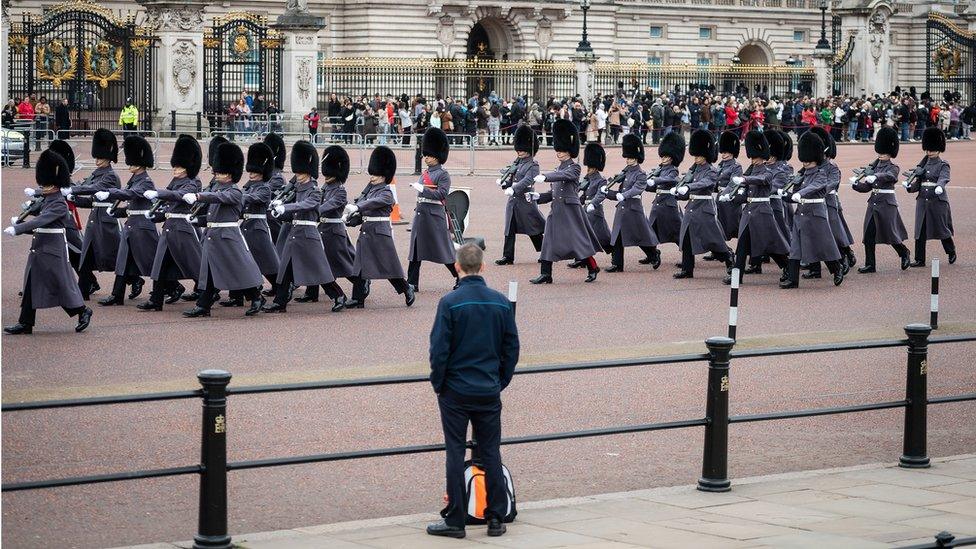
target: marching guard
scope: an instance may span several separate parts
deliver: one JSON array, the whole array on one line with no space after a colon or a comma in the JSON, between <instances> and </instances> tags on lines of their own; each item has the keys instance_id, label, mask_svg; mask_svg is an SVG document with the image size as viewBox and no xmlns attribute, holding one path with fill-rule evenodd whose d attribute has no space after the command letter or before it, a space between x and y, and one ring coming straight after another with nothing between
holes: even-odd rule
<instances>
[{"instance_id":1,"label":"marching guard","mask_svg":"<svg viewBox=\"0 0 976 549\"><path fill-rule=\"evenodd\" d=\"M357 240L353 270L355 274L352 297L346 304L346 308L364 308L367 295L368 281L387 278L398 294L404 294L406 306L411 306L415 300L415 291L406 281L393 239L390 217L395 201L393 193L389 186L396 173L396 157L392 150L385 146L378 146L372 151L367 170L370 178L367 186L355 201L344 208L343 219L350 220L353 216L361 221L360 234Z\"/></svg>"},{"instance_id":2,"label":"marching guard","mask_svg":"<svg viewBox=\"0 0 976 549\"><path fill-rule=\"evenodd\" d=\"M713 193L716 189L718 174L712 164L717 158L717 145L708 130L698 129L691 134L688 147L689 155L693 157L694 163L691 168L692 180L674 189L676 197L690 201L685 209L680 230L680 248L682 252L682 265L680 270L673 274L674 279L694 278L695 256L709 251L714 258L725 263L727 269L730 273L733 266L732 254L726 243L723 232L716 217L716 207Z\"/></svg>"},{"instance_id":3,"label":"marching guard","mask_svg":"<svg viewBox=\"0 0 976 549\"><path fill-rule=\"evenodd\" d=\"M502 258L495 260L495 265L510 265L514 263L515 253L515 235L520 234L528 235L537 252L541 251L544 236L545 220L537 204L524 199L525 193L534 191L534 179L540 172L539 163L534 159L540 142L534 131L527 125L519 125L514 136L514 149L517 155L514 174L507 178L502 178L496 181L508 197L505 213L505 233Z\"/></svg>"},{"instance_id":4,"label":"marching guard","mask_svg":"<svg viewBox=\"0 0 976 549\"><path fill-rule=\"evenodd\" d=\"M202 151L196 139L186 134L179 136L175 144L170 163L172 167L173 179L165 189L144 191L143 195L147 200L156 201L145 217L151 218L152 210L157 209L163 213L165 219L157 246L151 272L153 285L147 302L136 306L138 310L159 311L163 309L164 295L169 296L166 302L171 304L177 302L186 289L178 280L196 279L200 272L201 244L196 229L190 222L190 206L183 199L183 194L200 192L201 184L198 177L202 162Z\"/></svg>"},{"instance_id":5,"label":"marching guard","mask_svg":"<svg viewBox=\"0 0 976 549\"><path fill-rule=\"evenodd\" d=\"M900 173L899 167L891 161L897 157L900 143L898 133L894 128L886 126L880 129L875 139L874 150L879 156L870 166L870 173L860 177L856 175L850 179L855 192L870 193L865 214L862 240L865 251L865 263L856 270L860 273L876 273L876 244L890 244L899 256L902 271L910 266L910 252L903 242L909 237L899 212L895 189Z\"/></svg>"},{"instance_id":6,"label":"marching guard","mask_svg":"<svg viewBox=\"0 0 976 549\"><path fill-rule=\"evenodd\" d=\"M115 265L115 277L112 293L98 302L102 306L123 305L126 284L133 286L128 299L135 299L142 291L144 282L141 276L151 276L159 237L155 224L146 215L151 206L151 202L143 196L147 190L155 190L154 184L146 169L154 167L154 155L150 145L141 135L130 135L123 141L123 150L126 164L132 174L125 189L108 189L94 193L94 198L101 203L107 200L115 201L109 208L113 215L121 215L120 202L127 201L126 220L122 227L121 238Z\"/></svg>"},{"instance_id":7,"label":"marching guard","mask_svg":"<svg viewBox=\"0 0 976 549\"><path fill-rule=\"evenodd\" d=\"M622 272L624 268L624 247L637 246L649 257L656 258L652 265L655 270L660 266L660 253L657 248L658 240L644 212L641 196L645 192L647 184L647 175L640 167L645 158L643 144L636 134L628 134L623 137L621 151L626 163L623 173L624 178L618 190L608 189L606 185L602 186L599 194L590 206L602 206L602 201L607 198L616 201L616 211L610 236L611 250L611 266L607 268L607 272Z\"/></svg>"},{"instance_id":8,"label":"marching guard","mask_svg":"<svg viewBox=\"0 0 976 549\"><path fill-rule=\"evenodd\" d=\"M76 215L76 206L70 196L70 186L60 190L67 200L68 212L66 220L66 240L69 250L69 260L76 273L80 275L80 259L83 242L83 237L78 219ZM70 145L65 140L55 139L49 144L48 148L63 157L68 165L69 174L73 174L75 170L75 156ZM89 299L83 287L79 284L86 302Z\"/></svg>"},{"instance_id":9,"label":"marching guard","mask_svg":"<svg viewBox=\"0 0 976 549\"><path fill-rule=\"evenodd\" d=\"M291 296L291 286L320 286L333 301L332 312L341 312L346 306L346 296L336 282L325 254L319 228L319 207L322 201L322 193L316 182L319 172L319 157L314 145L307 141L296 141L291 152L291 169L296 179L294 200L289 202L272 201L271 206L273 216L289 220L291 227L284 244L279 260L275 302L263 309L267 313L283 313Z\"/></svg>"},{"instance_id":10,"label":"marching guard","mask_svg":"<svg viewBox=\"0 0 976 549\"><path fill-rule=\"evenodd\" d=\"M69 218L67 204L61 190L71 187L70 173L67 162L62 156L50 150L44 150L36 161L35 178L43 198L40 211L37 216L20 223L14 217L13 224L3 231L12 237L33 231L33 238L24 273L20 314L16 324L4 328L4 332L11 335L30 334L36 321L36 309L62 307L69 316L78 316L75 332L81 332L89 326L93 311L85 306L75 273L70 265L67 251L66 226Z\"/></svg>"},{"instance_id":11,"label":"marching guard","mask_svg":"<svg viewBox=\"0 0 976 549\"><path fill-rule=\"evenodd\" d=\"M188 193L182 197L190 205L200 202L209 205L206 213L207 227L201 254L199 281L200 293L195 307L182 313L187 318L209 317L220 290L240 290L251 303L244 316L254 316L260 312L265 300L260 291L262 280L261 272L248 249L240 228L239 223L244 207L243 192L237 185L243 174L244 156L240 148L234 143L221 143L216 150L216 159L210 161L217 186L212 192Z\"/></svg>"},{"instance_id":12,"label":"marching guard","mask_svg":"<svg viewBox=\"0 0 976 549\"><path fill-rule=\"evenodd\" d=\"M776 130L763 131L769 145L770 157L765 161L769 172L772 191L770 195L770 204L777 222L783 234L789 235L791 230L786 211L791 209L789 204L784 204L783 197L784 190L788 185L792 172L792 168L786 160L787 153L792 154L792 143L785 134ZM762 258L753 258L754 263Z\"/></svg>"},{"instance_id":13,"label":"marching guard","mask_svg":"<svg viewBox=\"0 0 976 549\"><path fill-rule=\"evenodd\" d=\"M950 180L950 165L939 156L946 149L946 136L939 127L928 127L922 133L922 149L925 153L924 163L919 165L925 173L902 183L910 193L917 193L915 215L915 261L910 264L914 267L925 266L925 249L927 240L940 240L951 265L957 260L956 251L952 237L954 233L950 207L945 188Z\"/></svg>"},{"instance_id":14,"label":"marching guard","mask_svg":"<svg viewBox=\"0 0 976 549\"><path fill-rule=\"evenodd\" d=\"M647 191L656 193L648 218L652 231L656 236L659 243L669 243L680 244L680 237L682 213L671 189L679 185L679 176L678 167L684 159L685 149L685 142L679 131L666 134L657 148L661 163L648 177ZM638 263L650 264L655 268L660 265L660 251L654 255L643 258Z\"/></svg>"},{"instance_id":15,"label":"marching guard","mask_svg":"<svg viewBox=\"0 0 976 549\"><path fill-rule=\"evenodd\" d=\"M286 183L282 172L286 159L287 149L281 136L276 133L268 133L264 139L264 143L272 150L274 157L274 168L271 176L268 182L272 196L276 195ZM272 216L268 216L267 221L272 239L276 247L276 252L280 255L283 245L278 244L279 238L282 231L282 221ZM264 295L274 295L267 292ZM288 229L285 229L285 237Z\"/></svg>"},{"instance_id":16,"label":"marching guard","mask_svg":"<svg viewBox=\"0 0 976 549\"><path fill-rule=\"evenodd\" d=\"M740 141L738 135L726 129L719 137L718 147L720 158L718 165L719 174L717 178L718 192L719 196L725 195L732 187L731 178L742 176L743 170L737 159L740 153ZM717 204L717 217L723 229L726 242L737 237L740 217L742 212L742 205L739 201L719 200Z\"/></svg>"},{"instance_id":17,"label":"marching guard","mask_svg":"<svg viewBox=\"0 0 976 549\"><path fill-rule=\"evenodd\" d=\"M597 200L602 188L608 183L601 171L605 169L606 157L605 149L598 143L592 142L585 145L583 157L583 164L588 170L581 183L581 199L585 206L586 219L595 233L603 251L609 254L612 250L610 227L605 218L602 199ZM586 263L578 260L568 265L572 268L582 268Z\"/></svg>"},{"instance_id":18,"label":"marching guard","mask_svg":"<svg viewBox=\"0 0 976 549\"><path fill-rule=\"evenodd\" d=\"M445 207L446 198L450 192L451 182L450 174L442 167L449 155L449 143L446 135L440 128L432 127L423 134L421 147L423 160L427 167L421 175L420 181L410 184L418 193L414 217L410 234L407 280L415 291L419 291L420 270L422 260L444 265L455 279L454 287L457 287L458 275L455 265L455 251Z\"/></svg>"},{"instance_id":19,"label":"marching guard","mask_svg":"<svg viewBox=\"0 0 976 549\"><path fill-rule=\"evenodd\" d=\"M741 176L733 176L726 194L720 195L719 200L723 202L734 200L745 204L742 209L738 230L737 246L734 255L735 267L739 269L740 282L744 274L761 273L761 263L751 262L756 266L745 269L746 257L757 258L768 255L784 272L784 276L780 279L785 281L785 271L788 263L789 244L776 219L770 204L770 195L772 188L771 175L765 162L769 157L769 145L763 133L753 130L747 133L745 139L746 156L752 161ZM722 281L726 284L731 284L732 278L730 274Z\"/></svg>"},{"instance_id":20,"label":"marching guard","mask_svg":"<svg viewBox=\"0 0 976 549\"><path fill-rule=\"evenodd\" d=\"M825 143L825 160L823 168L828 174L829 187L825 200L831 232L842 255L842 267L845 273L856 265L856 257L853 252L852 247L854 240L845 218L838 194L842 175L840 170L833 161L837 154L836 144L832 136L819 125L810 129ZM810 271L803 275L803 279L821 278L821 269L819 263L808 264Z\"/></svg>"},{"instance_id":21,"label":"marching guard","mask_svg":"<svg viewBox=\"0 0 976 549\"><path fill-rule=\"evenodd\" d=\"M553 124L553 147L560 164L554 171L538 175L534 179L535 183L551 182L551 190L545 193L527 192L524 198L542 204L552 202L551 209L546 221L541 256L541 272L539 276L531 280L531 284L552 284L552 262L564 260L582 260L587 264L588 274L584 282L594 282L600 270L593 256L600 245L595 233L587 222L577 193L581 169L574 160L579 154L579 132L570 120L560 119Z\"/></svg>"},{"instance_id":22,"label":"marching guard","mask_svg":"<svg viewBox=\"0 0 976 549\"><path fill-rule=\"evenodd\" d=\"M798 158L803 165L803 178L797 189L788 199L797 204L790 241L789 265L786 279L779 284L782 289L798 288L800 264L813 264L824 262L832 275L834 286L839 285L843 282L845 271L842 264L843 257L832 234L825 199L832 185L833 175L825 155L826 145L816 132L808 131L800 139L798 145Z\"/></svg>"},{"instance_id":23,"label":"marching guard","mask_svg":"<svg viewBox=\"0 0 976 549\"><path fill-rule=\"evenodd\" d=\"M100 288L93 271L114 271L121 235L118 219L109 214L110 202L94 200L92 195L97 192L121 188L120 180L112 166L118 159L118 143L114 134L107 129L99 128L93 134L91 148L91 155L94 160L96 168L85 181L70 188L70 196L78 208L91 208L83 236L79 272L79 286L84 299Z\"/></svg>"}]
</instances>

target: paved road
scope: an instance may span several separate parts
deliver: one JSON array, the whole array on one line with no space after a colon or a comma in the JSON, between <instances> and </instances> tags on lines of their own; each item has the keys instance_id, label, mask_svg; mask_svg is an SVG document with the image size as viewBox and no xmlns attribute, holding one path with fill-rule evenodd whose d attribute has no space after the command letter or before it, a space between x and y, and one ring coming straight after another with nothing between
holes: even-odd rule
<instances>
[{"instance_id":1,"label":"paved road","mask_svg":"<svg viewBox=\"0 0 976 549\"><path fill-rule=\"evenodd\" d=\"M132 306L98 309L90 332L78 336L60 310L43 311L33 338L2 337L3 402L189 388L201 368L223 368L235 373L234 385L424 372L428 329L437 298L453 284L442 268L425 267L418 302L408 310L390 288L375 285L368 310L330 314L323 303L290 306L287 316L243 318L240 310L220 310L210 319L187 321L173 305L161 313L141 313ZM638 254L629 253L625 274L601 274L596 284L582 285L583 273L556 266L556 284L539 288L526 283L538 270L529 243L522 241L515 267L489 267L487 281L500 290L512 279L520 281L519 316L525 365L701 350L705 337L724 334L728 291L720 282L725 270L714 264L701 265L694 280L676 281L669 277L679 256L676 246L664 246L664 265L658 272L637 264ZM198 459L199 409L194 402L172 402L4 415L3 482L189 464ZM438 441L437 409L427 386L419 385L233 397L229 414L230 460L263 458ZM230 475L231 531L252 532L426 510L440 505L443 461L432 455L236 472ZM740 345L759 346L897 336L906 323L928 320L928 270L898 271L894 252L879 248L879 275L853 275L836 289L826 280L806 282L799 291L781 292L774 273L748 278L740 297ZM188 477L4 495L3 538L15 547L95 547L191 538L196 514L195 479ZM702 416L706 367L693 364L520 377L506 394L505 436ZM506 461L515 473L522 500L533 500L689 483L700 474L700 430L620 436L506 448ZM903 349L738 361L732 371L732 413L802 408L903 397L904 353ZM854 415L733 426L730 473L732 477L891 460L900 454L901 415L895 410ZM950 188L960 260L942 271L943 332L976 331L976 181L976 143L952 143L946 156L957 175ZM930 393L943 394L976 391L976 344L934 346L931 357ZM962 454L976 446L973 403L936 406L930 412L930 454ZM487 176L454 178L475 191L470 233L487 236L491 260L500 252L504 198ZM14 322L27 238L5 239L2 259L3 323ZM11 216L33 174L14 169L3 171L3 212ZM840 165L845 174L871 160L870 146L841 147ZM849 223L859 235L865 198L845 188L841 193ZM507 164L510 156L497 151L478 153L478 169ZM399 184L403 210L411 212L414 202L404 173ZM906 168L921 156L917 145L904 146L900 162ZM904 217L911 226L913 201L899 193ZM403 258L408 244L405 226L394 231ZM608 174L623 166L613 150ZM350 190L355 193L365 178L354 175ZM550 152L541 154L543 167L555 164ZM159 185L168 181L163 170L152 173Z\"/></svg>"}]
</instances>

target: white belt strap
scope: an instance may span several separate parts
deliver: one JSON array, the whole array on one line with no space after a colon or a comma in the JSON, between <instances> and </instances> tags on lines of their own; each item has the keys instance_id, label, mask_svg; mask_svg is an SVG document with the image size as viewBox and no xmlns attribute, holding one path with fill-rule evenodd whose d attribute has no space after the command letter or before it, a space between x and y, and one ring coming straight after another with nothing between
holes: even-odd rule
<instances>
[{"instance_id":1,"label":"white belt strap","mask_svg":"<svg viewBox=\"0 0 976 549\"><path fill-rule=\"evenodd\" d=\"M319 221L320 223L331 224L343 224L345 223L342 218L320 218Z\"/></svg>"},{"instance_id":2,"label":"white belt strap","mask_svg":"<svg viewBox=\"0 0 976 549\"><path fill-rule=\"evenodd\" d=\"M131 216L140 216L140 215L144 216L150 211L148 210L129 210L128 213Z\"/></svg>"},{"instance_id":3,"label":"white belt strap","mask_svg":"<svg viewBox=\"0 0 976 549\"><path fill-rule=\"evenodd\" d=\"M65 228L37 228L33 230L35 233L54 234L65 234Z\"/></svg>"},{"instance_id":4,"label":"white belt strap","mask_svg":"<svg viewBox=\"0 0 976 549\"><path fill-rule=\"evenodd\" d=\"M713 199L713 195L689 195L689 199L692 200L709 200Z\"/></svg>"},{"instance_id":5,"label":"white belt strap","mask_svg":"<svg viewBox=\"0 0 976 549\"><path fill-rule=\"evenodd\" d=\"M364 216L363 219L364 222L389 222L391 218L388 216L382 217L368 216Z\"/></svg>"},{"instance_id":6,"label":"white belt strap","mask_svg":"<svg viewBox=\"0 0 976 549\"><path fill-rule=\"evenodd\" d=\"M895 190L893 189L875 189L871 191L874 194L896 194Z\"/></svg>"},{"instance_id":7,"label":"white belt strap","mask_svg":"<svg viewBox=\"0 0 976 549\"><path fill-rule=\"evenodd\" d=\"M771 194L768 198L772 199L781 200L783 197L777 194Z\"/></svg>"},{"instance_id":8,"label":"white belt strap","mask_svg":"<svg viewBox=\"0 0 976 549\"><path fill-rule=\"evenodd\" d=\"M657 194L671 194L671 192L670 190L666 190L656 189L655 192Z\"/></svg>"},{"instance_id":9,"label":"white belt strap","mask_svg":"<svg viewBox=\"0 0 976 549\"><path fill-rule=\"evenodd\" d=\"M442 205L442 202L437 200L429 199L423 197L419 197L418 196L417 201L418 204L423 203L431 204Z\"/></svg>"},{"instance_id":10,"label":"white belt strap","mask_svg":"<svg viewBox=\"0 0 976 549\"><path fill-rule=\"evenodd\" d=\"M206 226L209 228L239 228L238 222L208 222Z\"/></svg>"},{"instance_id":11,"label":"white belt strap","mask_svg":"<svg viewBox=\"0 0 976 549\"><path fill-rule=\"evenodd\" d=\"M107 202L92 202L92 206L93 208L98 207L110 207L114 204L113 203Z\"/></svg>"},{"instance_id":12,"label":"white belt strap","mask_svg":"<svg viewBox=\"0 0 976 549\"><path fill-rule=\"evenodd\" d=\"M165 213L164 215L166 219L180 219L189 220L191 216L187 214Z\"/></svg>"},{"instance_id":13,"label":"white belt strap","mask_svg":"<svg viewBox=\"0 0 976 549\"><path fill-rule=\"evenodd\" d=\"M253 213L247 213L243 214L243 219L267 219L267 215L265 214Z\"/></svg>"},{"instance_id":14,"label":"white belt strap","mask_svg":"<svg viewBox=\"0 0 976 549\"><path fill-rule=\"evenodd\" d=\"M770 201L770 197L751 197L746 199L748 203L764 202L768 202Z\"/></svg>"},{"instance_id":15,"label":"white belt strap","mask_svg":"<svg viewBox=\"0 0 976 549\"><path fill-rule=\"evenodd\" d=\"M292 223L293 225L306 226L317 226L318 222L317 221L305 220L293 220Z\"/></svg>"},{"instance_id":16,"label":"white belt strap","mask_svg":"<svg viewBox=\"0 0 976 549\"><path fill-rule=\"evenodd\" d=\"M922 188L923 187L937 187L938 185L937 183L931 182L925 182L921 183Z\"/></svg>"},{"instance_id":17,"label":"white belt strap","mask_svg":"<svg viewBox=\"0 0 976 549\"><path fill-rule=\"evenodd\" d=\"M806 199L800 198L799 201L800 204L811 204L824 203L825 199L821 198L815 199Z\"/></svg>"}]
</instances>

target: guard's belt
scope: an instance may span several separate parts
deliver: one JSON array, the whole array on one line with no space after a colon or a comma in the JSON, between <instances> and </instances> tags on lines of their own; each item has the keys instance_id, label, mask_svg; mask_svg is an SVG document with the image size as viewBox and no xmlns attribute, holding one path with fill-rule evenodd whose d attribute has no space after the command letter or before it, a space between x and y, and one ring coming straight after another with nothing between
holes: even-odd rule
<instances>
[{"instance_id":1,"label":"guard's belt","mask_svg":"<svg viewBox=\"0 0 976 549\"><path fill-rule=\"evenodd\" d=\"M267 214L253 213L246 213L242 215L244 219L267 219Z\"/></svg>"},{"instance_id":2,"label":"guard's belt","mask_svg":"<svg viewBox=\"0 0 976 549\"><path fill-rule=\"evenodd\" d=\"M362 218L364 222L390 222L390 217L388 216L383 217L383 216L378 217L370 216L365 216Z\"/></svg>"},{"instance_id":3,"label":"guard's belt","mask_svg":"<svg viewBox=\"0 0 976 549\"><path fill-rule=\"evenodd\" d=\"M342 218L325 218L323 217L319 219L319 223L345 224Z\"/></svg>"},{"instance_id":4,"label":"guard's belt","mask_svg":"<svg viewBox=\"0 0 976 549\"><path fill-rule=\"evenodd\" d=\"M670 190L666 190L656 189L654 192L657 194L671 194L671 192Z\"/></svg>"},{"instance_id":5,"label":"guard's belt","mask_svg":"<svg viewBox=\"0 0 976 549\"><path fill-rule=\"evenodd\" d=\"M821 198L813 199L806 199L800 198L798 202L800 203L798 204L811 204L824 203L825 199Z\"/></svg>"},{"instance_id":6,"label":"guard's belt","mask_svg":"<svg viewBox=\"0 0 976 549\"><path fill-rule=\"evenodd\" d=\"M92 206L93 208L98 207L110 207L114 204L113 203L107 202L92 202Z\"/></svg>"},{"instance_id":7,"label":"guard's belt","mask_svg":"<svg viewBox=\"0 0 976 549\"><path fill-rule=\"evenodd\" d=\"M293 220L292 223L293 225L306 226L317 226L318 222L317 221L305 220Z\"/></svg>"},{"instance_id":8,"label":"guard's belt","mask_svg":"<svg viewBox=\"0 0 976 549\"><path fill-rule=\"evenodd\" d=\"M165 213L164 216L167 219L182 219L189 220L191 216L188 214Z\"/></svg>"},{"instance_id":9,"label":"guard's belt","mask_svg":"<svg viewBox=\"0 0 976 549\"><path fill-rule=\"evenodd\" d=\"M689 195L689 200L709 200L713 199L713 195Z\"/></svg>"},{"instance_id":10,"label":"guard's belt","mask_svg":"<svg viewBox=\"0 0 976 549\"><path fill-rule=\"evenodd\" d=\"M937 183L931 182L925 182L921 183L922 188L923 187L937 187L938 185Z\"/></svg>"},{"instance_id":11,"label":"guard's belt","mask_svg":"<svg viewBox=\"0 0 976 549\"><path fill-rule=\"evenodd\" d=\"M750 197L748 198L747 199L747 203L764 202L768 202L770 201L770 197Z\"/></svg>"},{"instance_id":12,"label":"guard's belt","mask_svg":"<svg viewBox=\"0 0 976 549\"><path fill-rule=\"evenodd\" d=\"M872 194L896 194L895 190L893 189L874 189L873 191L872 189Z\"/></svg>"},{"instance_id":13,"label":"guard's belt","mask_svg":"<svg viewBox=\"0 0 976 549\"><path fill-rule=\"evenodd\" d=\"M437 200L429 199L422 197L418 197L417 199L417 203L419 204L424 203L431 204L442 205L442 202Z\"/></svg>"},{"instance_id":14,"label":"guard's belt","mask_svg":"<svg viewBox=\"0 0 976 549\"><path fill-rule=\"evenodd\" d=\"M140 216L140 215L144 216L150 211L148 210L129 210L128 213L130 217L135 216Z\"/></svg>"},{"instance_id":15,"label":"guard's belt","mask_svg":"<svg viewBox=\"0 0 976 549\"><path fill-rule=\"evenodd\" d=\"M65 234L65 228L37 228L33 230L35 233L56 234Z\"/></svg>"},{"instance_id":16,"label":"guard's belt","mask_svg":"<svg viewBox=\"0 0 976 549\"><path fill-rule=\"evenodd\" d=\"M209 228L239 228L238 222L208 222L206 226Z\"/></svg>"}]
</instances>

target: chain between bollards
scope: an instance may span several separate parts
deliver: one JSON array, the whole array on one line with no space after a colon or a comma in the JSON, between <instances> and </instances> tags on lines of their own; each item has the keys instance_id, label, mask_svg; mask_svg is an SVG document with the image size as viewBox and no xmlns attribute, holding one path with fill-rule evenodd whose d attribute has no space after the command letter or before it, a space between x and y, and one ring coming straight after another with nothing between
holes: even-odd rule
<instances>
[{"instance_id":1,"label":"chain between bollards","mask_svg":"<svg viewBox=\"0 0 976 549\"><path fill-rule=\"evenodd\" d=\"M734 345L734 339L723 337L713 337L705 341L710 355L709 364L706 409L706 420L704 440L702 474L697 486L699 490L711 492L726 492L732 488L727 474L729 413L729 373L730 353Z\"/></svg>"},{"instance_id":2,"label":"chain between bollards","mask_svg":"<svg viewBox=\"0 0 976 549\"><path fill-rule=\"evenodd\" d=\"M932 330L930 326L922 324L910 324L904 329L908 337L906 389L906 402L903 439L903 454L899 461L899 466L907 468L927 468L931 464L927 452L927 375L928 371L927 354L928 339Z\"/></svg>"},{"instance_id":3,"label":"chain between bollards","mask_svg":"<svg viewBox=\"0 0 976 549\"><path fill-rule=\"evenodd\" d=\"M201 462L203 469L200 479L198 532L194 537L193 549L231 549L231 539L227 531L227 503L226 406L226 389L232 377L230 373L222 370L205 370L198 373L198 379L203 389L203 409L201 451Z\"/></svg>"}]
</instances>

